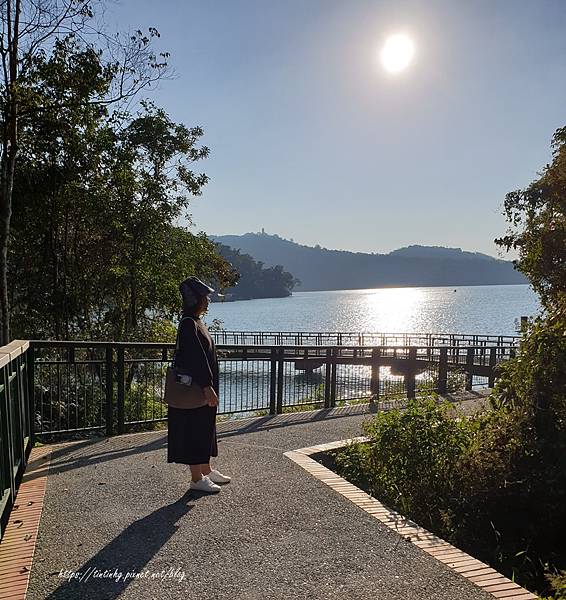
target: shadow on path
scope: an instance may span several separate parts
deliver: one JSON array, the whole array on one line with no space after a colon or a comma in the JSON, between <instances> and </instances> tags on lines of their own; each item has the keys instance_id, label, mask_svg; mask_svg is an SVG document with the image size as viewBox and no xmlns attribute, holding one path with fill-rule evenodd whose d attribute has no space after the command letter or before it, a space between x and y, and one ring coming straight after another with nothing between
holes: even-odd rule
<instances>
[{"instance_id":1,"label":"shadow on path","mask_svg":"<svg viewBox=\"0 0 566 600\"><path fill-rule=\"evenodd\" d=\"M173 503L163 507L129 525L122 533L103 548L86 563L74 571L76 578L64 573L65 567L58 573L52 573L53 577L59 576L64 582L46 597L50 600L72 600L80 599L112 600L120 596L132 581L136 580L131 574L144 572L144 568L176 531L178 527L177 522L192 509L192 505L187 505L187 501L199 499L203 494L188 490L183 496ZM106 571L106 578L100 575ZM152 572L147 577L151 579Z\"/></svg>"},{"instance_id":2,"label":"shadow on path","mask_svg":"<svg viewBox=\"0 0 566 600\"><path fill-rule=\"evenodd\" d=\"M223 429L222 425L226 424L231 425L227 422L221 423L218 429L218 438L228 437L279 428L322 421L329 421L340 418L364 415L368 416L376 413L378 409L374 403L335 408L321 409L314 411L307 411L278 415L273 415L255 418L251 422L240 425L235 424L233 429Z\"/></svg>"},{"instance_id":3,"label":"shadow on path","mask_svg":"<svg viewBox=\"0 0 566 600\"><path fill-rule=\"evenodd\" d=\"M34 479L46 474L52 475L95 464L103 463L116 459L163 449L167 447L167 429L155 432L150 432L126 434L65 445L53 449L49 467L43 467L43 457L32 472L28 473L28 479ZM218 423L217 428L219 439L272 429L341 418L376 412L370 403L368 410L367 405L361 405L260 417L254 418L243 423L225 421ZM139 435L143 436L153 434L160 436L146 442L132 446L132 436ZM111 447L105 447L107 443Z\"/></svg>"}]
</instances>

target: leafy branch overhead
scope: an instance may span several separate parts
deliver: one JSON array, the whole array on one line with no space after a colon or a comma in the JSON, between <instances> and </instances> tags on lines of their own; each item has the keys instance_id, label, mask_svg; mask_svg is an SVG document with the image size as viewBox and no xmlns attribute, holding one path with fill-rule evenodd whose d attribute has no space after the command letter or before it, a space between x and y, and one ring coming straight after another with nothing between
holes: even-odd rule
<instances>
[{"instance_id":1,"label":"leafy branch overhead","mask_svg":"<svg viewBox=\"0 0 566 600\"><path fill-rule=\"evenodd\" d=\"M519 258L516 262L517 268L528 276L534 288L540 295L543 305L551 312L559 311L566 317L566 126L556 131L552 141L553 161L545 167L539 179L523 190L514 191L506 195L504 208L506 217L510 225L506 235L496 240L497 244L509 250L513 249L519 252Z\"/></svg>"},{"instance_id":2,"label":"leafy branch overhead","mask_svg":"<svg viewBox=\"0 0 566 600\"><path fill-rule=\"evenodd\" d=\"M178 282L190 274L218 281L221 287L235 284L237 275L203 233L193 235L181 222L191 223L187 211L191 199L200 195L209 177L193 166L209 155L209 149L199 143L204 130L173 122L164 110L143 99L133 113L121 104L112 102L116 86L123 86L123 69L101 61L101 52L83 43L84 31L78 35L66 35L55 40L50 48L37 51L19 82L27 100L18 120L18 159L14 164L13 195L8 262L10 278L9 295L14 333L19 337L53 337L69 339L158 339L171 334L170 327L163 327L179 310ZM136 52L142 51L152 36L138 40Z\"/></svg>"},{"instance_id":3,"label":"leafy branch overhead","mask_svg":"<svg viewBox=\"0 0 566 600\"><path fill-rule=\"evenodd\" d=\"M37 149L30 146L30 130L43 126L44 130L39 132L47 149L51 141L46 135L50 121L59 120L58 143L63 146L73 126L69 123L64 127L64 116L70 117L74 113L83 114L83 122L74 124L86 132L101 120L108 117L107 108L114 105L117 112L127 112L128 107L141 91L148 88L168 74L168 52L155 53L153 43L160 33L151 27L146 34L139 30L131 35L109 34L100 24L98 12L102 11L103 3L83 0L3 0L0 4L1 25L0 30L0 114L2 119L0 153L0 313L2 342L7 343L11 339L10 324L10 299L17 291L9 289L8 266L9 247L12 241L12 214L16 204L25 205L26 198L13 196L16 173L23 174L19 159L32 155ZM120 117L113 122L120 124Z\"/></svg>"}]
</instances>

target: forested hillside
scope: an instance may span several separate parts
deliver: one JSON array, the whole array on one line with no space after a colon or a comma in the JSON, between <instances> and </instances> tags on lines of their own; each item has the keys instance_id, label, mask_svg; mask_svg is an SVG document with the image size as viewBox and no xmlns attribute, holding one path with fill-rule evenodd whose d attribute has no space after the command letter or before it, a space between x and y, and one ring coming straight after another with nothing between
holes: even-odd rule
<instances>
[{"instance_id":1,"label":"forested hillside","mask_svg":"<svg viewBox=\"0 0 566 600\"><path fill-rule=\"evenodd\" d=\"M248 233L240 236L212 236L213 240L237 249L270 266L281 265L302 282L296 288L301 291L343 289L358 289L380 287L441 286L508 284L520 284L527 283L526 277L514 269L512 262L500 260L480 253L465 252L458 248L412 246L394 251L388 254L377 254L359 253L301 245L278 236L261 233Z\"/></svg>"},{"instance_id":2,"label":"forested hillside","mask_svg":"<svg viewBox=\"0 0 566 600\"><path fill-rule=\"evenodd\" d=\"M236 286L225 290L226 300L238 300L255 298L284 297L291 295L292 290L298 282L291 273L285 272L280 264L273 267L265 267L262 261L256 261L248 254L244 254L227 246L220 244L216 246L219 254L230 263L239 274L240 278Z\"/></svg>"}]
</instances>

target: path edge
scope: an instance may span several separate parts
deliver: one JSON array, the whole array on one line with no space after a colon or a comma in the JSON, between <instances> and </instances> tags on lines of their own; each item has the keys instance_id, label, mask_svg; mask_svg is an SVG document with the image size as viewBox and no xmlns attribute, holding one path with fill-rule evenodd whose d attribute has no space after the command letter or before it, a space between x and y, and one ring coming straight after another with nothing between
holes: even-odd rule
<instances>
[{"instance_id":1,"label":"path edge","mask_svg":"<svg viewBox=\"0 0 566 600\"><path fill-rule=\"evenodd\" d=\"M18 490L0 546L0 600L24 600L26 596L30 578L33 559L37 543L40 520L43 508L52 450L51 446L41 446L32 448L24 474Z\"/></svg>"},{"instance_id":2,"label":"path edge","mask_svg":"<svg viewBox=\"0 0 566 600\"><path fill-rule=\"evenodd\" d=\"M489 593L499 600L538 600L539 596L518 585L488 565L476 559L390 508L312 458L312 455L342 448L352 443L369 441L363 436L284 452L284 455L318 480L331 488L384 525L424 551L459 575L463 576L471 583Z\"/></svg>"}]
</instances>

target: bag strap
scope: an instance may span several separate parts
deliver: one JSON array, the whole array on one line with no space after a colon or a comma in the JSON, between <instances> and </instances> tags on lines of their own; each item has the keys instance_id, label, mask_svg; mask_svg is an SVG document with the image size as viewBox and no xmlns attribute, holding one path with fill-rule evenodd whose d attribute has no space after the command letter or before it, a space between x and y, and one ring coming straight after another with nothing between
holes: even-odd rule
<instances>
[{"instance_id":1,"label":"bag strap","mask_svg":"<svg viewBox=\"0 0 566 600\"><path fill-rule=\"evenodd\" d=\"M194 318L189 316L184 316L186 317L182 317L180 321L179 321L176 338L176 342L175 349L172 366L176 369L176 361L177 353L179 349L179 339L181 323L185 320L188 319L196 320Z\"/></svg>"}]
</instances>

